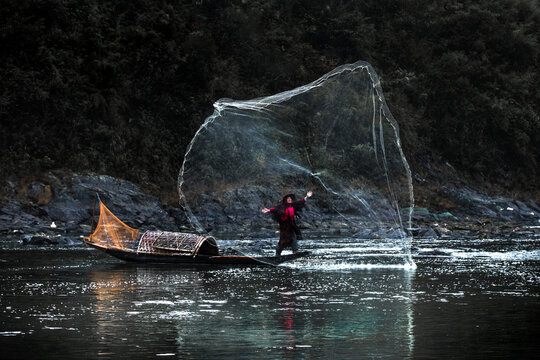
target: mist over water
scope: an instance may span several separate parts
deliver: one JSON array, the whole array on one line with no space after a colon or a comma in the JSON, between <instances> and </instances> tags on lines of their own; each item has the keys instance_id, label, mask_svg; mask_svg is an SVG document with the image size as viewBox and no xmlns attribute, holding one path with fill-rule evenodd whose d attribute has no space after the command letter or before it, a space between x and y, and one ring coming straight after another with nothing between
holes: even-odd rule
<instances>
[{"instance_id":1,"label":"mist over water","mask_svg":"<svg viewBox=\"0 0 540 360\"><path fill-rule=\"evenodd\" d=\"M178 187L181 202L195 228L204 234L211 227L217 235L220 228L237 229L238 233L256 230L270 221L268 217L260 214L260 208L274 206L283 194L292 192L302 196L310 189L316 194L309 202L306 220L346 227L353 233L361 229L379 230L384 238L392 238L395 245L403 248L404 256L394 258L397 264L414 265L409 254L410 240L403 229L410 226L411 213L400 209L413 207L413 196L410 170L401 148L398 127L385 102L377 75L371 66L364 61L339 67L311 83L292 90L259 99L243 101L221 99L214 104L215 110L197 132L188 148L179 174Z\"/></svg>"}]
</instances>

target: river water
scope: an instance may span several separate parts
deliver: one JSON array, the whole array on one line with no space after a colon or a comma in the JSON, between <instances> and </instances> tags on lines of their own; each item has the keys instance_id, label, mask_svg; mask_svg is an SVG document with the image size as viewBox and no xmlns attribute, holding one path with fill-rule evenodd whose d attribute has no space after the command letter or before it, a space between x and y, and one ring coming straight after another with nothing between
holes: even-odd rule
<instances>
[{"instance_id":1,"label":"river water","mask_svg":"<svg viewBox=\"0 0 540 360\"><path fill-rule=\"evenodd\" d=\"M127 264L85 246L55 247L22 246L15 240L1 239L0 244L0 348L2 359L50 358L55 359L144 359L149 358L196 359L376 359L531 358L540 351L540 246L540 239L428 240L414 241L415 267L393 266L402 251L398 246L379 241L337 238L302 241L301 248L313 251L312 256L276 268L238 267L199 267L179 269L172 266ZM245 245L245 241L221 241L220 247Z\"/></svg>"}]
</instances>

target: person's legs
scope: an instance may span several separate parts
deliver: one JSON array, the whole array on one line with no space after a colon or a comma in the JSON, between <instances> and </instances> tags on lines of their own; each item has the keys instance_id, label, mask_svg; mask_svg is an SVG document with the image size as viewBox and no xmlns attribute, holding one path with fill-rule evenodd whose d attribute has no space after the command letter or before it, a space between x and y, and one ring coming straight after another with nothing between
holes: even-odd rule
<instances>
[{"instance_id":1,"label":"person's legs","mask_svg":"<svg viewBox=\"0 0 540 360\"><path fill-rule=\"evenodd\" d=\"M280 223L280 239L276 247L276 256L280 256L283 249L287 247L291 246L291 241L294 240L294 235L295 233L294 226L295 225L290 222L286 221L288 222L284 222Z\"/></svg>"},{"instance_id":2,"label":"person's legs","mask_svg":"<svg viewBox=\"0 0 540 360\"><path fill-rule=\"evenodd\" d=\"M279 241L276 247L276 256L281 256L281 253L283 249L282 245L281 245Z\"/></svg>"},{"instance_id":3,"label":"person's legs","mask_svg":"<svg viewBox=\"0 0 540 360\"><path fill-rule=\"evenodd\" d=\"M298 238L295 233L295 235L293 237L291 244L292 252L295 253L298 251Z\"/></svg>"},{"instance_id":4,"label":"person's legs","mask_svg":"<svg viewBox=\"0 0 540 360\"><path fill-rule=\"evenodd\" d=\"M293 240L291 244L292 249L293 253L296 253L298 250L298 241L303 239L302 236L302 235L298 227L296 226L294 226L294 233Z\"/></svg>"},{"instance_id":5,"label":"person's legs","mask_svg":"<svg viewBox=\"0 0 540 360\"><path fill-rule=\"evenodd\" d=\"M303 240L303 239L300 229L296 226L294 226L294 230L296 237L297 240Z\"/></svg>"}]
</instances>

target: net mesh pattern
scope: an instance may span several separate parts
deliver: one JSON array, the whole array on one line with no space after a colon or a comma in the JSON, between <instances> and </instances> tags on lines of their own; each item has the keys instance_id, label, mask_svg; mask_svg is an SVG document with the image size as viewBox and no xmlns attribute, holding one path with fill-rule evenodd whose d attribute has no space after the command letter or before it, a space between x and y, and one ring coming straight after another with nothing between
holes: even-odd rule
<instances>
[{"instance_id":1,"label":"net mesh pattern","mask_svg":"<svg viewBox=\"0 0 540 360\"><path fill-rule=\"evenodd\" d=\"M108 248L116 248L126 250L135 249L140 235L139 230L131 228L116 217L104 204L100 202L100 216L94 233L88 237L88 241L97 245Z\"/></svg>"}]
</instances>

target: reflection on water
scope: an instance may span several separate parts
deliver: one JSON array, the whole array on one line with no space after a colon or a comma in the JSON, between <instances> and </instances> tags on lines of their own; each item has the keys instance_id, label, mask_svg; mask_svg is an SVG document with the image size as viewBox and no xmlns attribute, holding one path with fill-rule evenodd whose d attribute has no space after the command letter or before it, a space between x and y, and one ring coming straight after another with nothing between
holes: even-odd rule
<instances>
[{"instance_id":1,"label":"reflection on water","mask_svg":"<svg viewBox=\"0 0 540 360\"><path fill-rule=\"evenodd\" d=\"M8 358L28 358L37 353L46 358L150 358L157 357L191 359L227 358L242 359L265 358L313 359L344 358L453 358L465 355L471 358L528 356L537 350L537 330L540 258L534 254L538 245L529 243L482 247L470 242L421 244L421 248L437 247L448 249L454 256L418 256L416 270L390 267L358 268L357 255L363 253L353 241L339 240L325 253L323 244L306 242L304 246L318 252L314 257L277 268L221 268L203 267L180 269L169 266L146 266L125 264L97 252L76 247L55 251L36 248L11 248L0 253L0 345ZM379 254L387 250L364 242L364 252ZM501 258L506 249L522 254L513 260ZM338 247L348 249L340 253Z\"/></svg>"},{"instance_id":2,"label":"reflection on water","mask_svg":"<svg viewBox=\"0 0 540 360\"><path fill-rule=\"evenodd\" d=\"M361 352L371 343L377 343L391 353L411 354L412 334L410 287L411 271L363 273L353 277L344 274L301 272L287 268L269 269L242 268L234 269L178 271L170 268L156 267L120 267L90 272L90 279L95 286L97 339L105 347L119 329L123 329L124 339L147 341L154 336L156 323L165 322L177 332L173 335L177 347L163 351L178 354L198 354L204 358L222 357L249 358L255 353L266 353L285 358L295 358L297 353L313 352L314 356L332 356L349 352L356 347ZM137 335L141 328L147 327L143 337L139 339ZM152 342L158 342L162 334L159 330Z\"/></svg>"}]
</instances>

